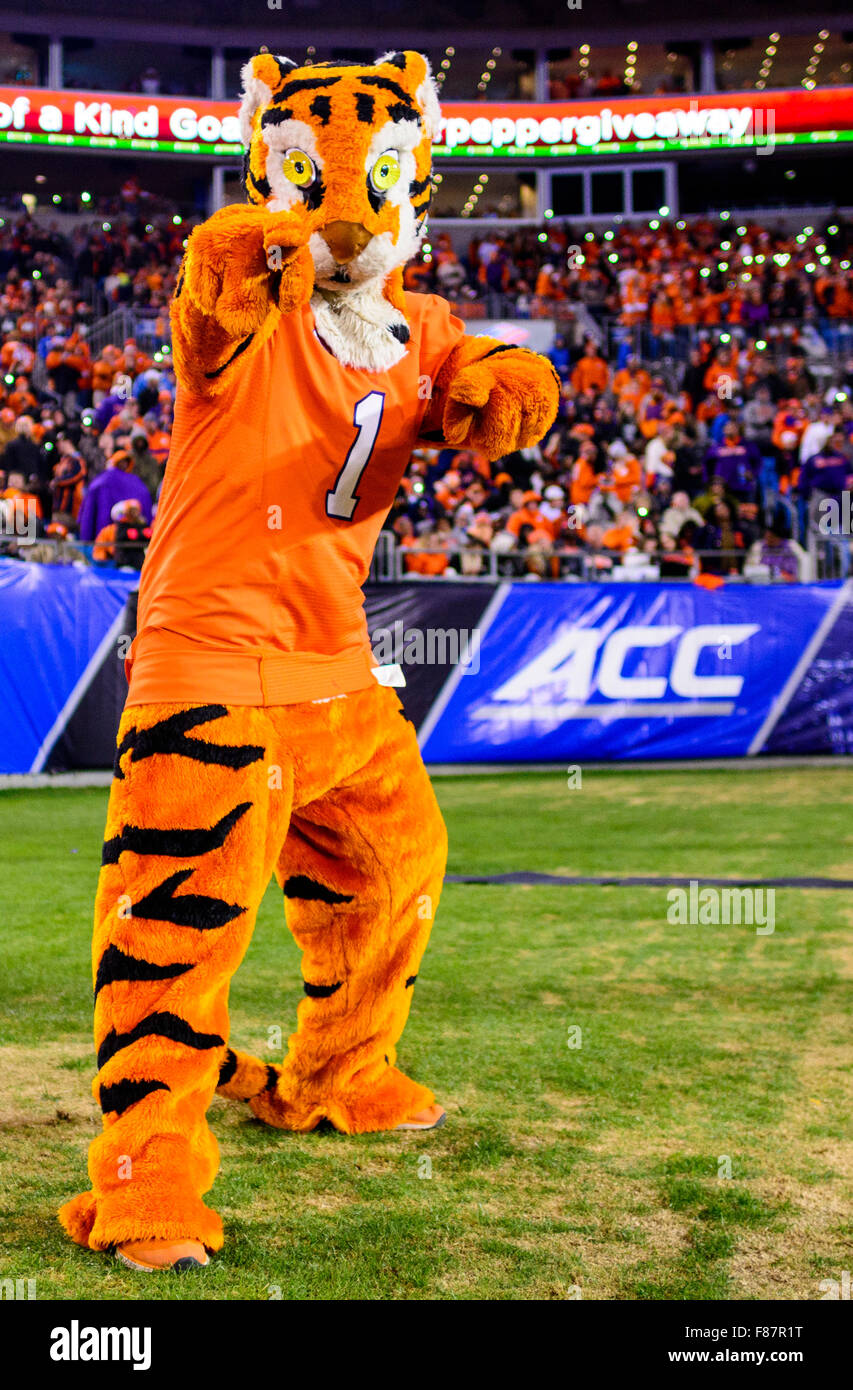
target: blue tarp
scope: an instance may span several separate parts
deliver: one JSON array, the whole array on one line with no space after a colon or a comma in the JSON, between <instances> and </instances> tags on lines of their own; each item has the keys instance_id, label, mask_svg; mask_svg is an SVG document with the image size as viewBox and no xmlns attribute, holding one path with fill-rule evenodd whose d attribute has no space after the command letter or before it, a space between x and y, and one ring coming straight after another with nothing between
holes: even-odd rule
<instances>
[{"instance_id":1,"label":"blue tarp","mask_svg":"<svg viewBox=\"0 0 853 1390\"><path fill-rule=\"evenodd\" d=\"M139 575L71 566L45 565L0 558L0 709L2 713L2 736L0 740L0 773L38 771L92 673L113 641L117 644L115 658L119 661L118 630L128 594L138 587Z\"/></svg>"}]
</instances>

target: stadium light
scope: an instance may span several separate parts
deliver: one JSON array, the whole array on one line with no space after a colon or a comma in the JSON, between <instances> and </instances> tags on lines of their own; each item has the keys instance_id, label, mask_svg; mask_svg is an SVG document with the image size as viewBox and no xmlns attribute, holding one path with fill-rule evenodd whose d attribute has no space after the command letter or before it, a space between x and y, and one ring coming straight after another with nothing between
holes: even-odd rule
<instances>
[{"instance_id":1,"label":"stadium light","mask_svg":"<svg viewBox=\"0 0 853 1390\"><path fill-rule=\"evenodd\" d=\"M87 203L91 201L91 195L88 191L83 191L80 196L83 203Z\"/></svg>"},{"instance_id":2,"label":"stadium light","mask_svg":"<svg viewBox=\"0 0 853 1390\"><path fill-rule=\"evenodd\" d=\"M755 346L758 351L764 351L767 347L767 342L764 340L756 340Z\"/></svg>"},{"instance_id":3,"label":"stadium light","mask_svg":"<svg viewBox=\"0 0 853 1390\"><path fill-rule=\"evenodd\" d=\"M554 214L554 209L546 209L544 212L544 216L547 220L553 218Z\"/></svg>"},{"instance_id":4,"label":"stadium light","mask_svg":"<svg viewBox=\"0 0 853 1390\"><path fill-rule=\"evenodd\" d=\"M723 221L728 221L731 215L729 211L720 211L720 219Z\"/></svg>"},{"instance_id":5,"label":"stadium light","mask_svg":"<svg viewBox=\"0 0 853 1390\"><path fill-rule=\"evenodd\" d=\"M659 215L662 217L667 217L670 212L670 208L666 205L664 205L659 208Z\"/></svg>"},{"instance_id":6,"label":"stadium light","mask_svg":"<svg viewBox=\"0 0 853 1390\"><path fill-rule=\"evenodd\" d=\"M728 333L724 333L720 335L720 341L724 343L728 343L732 340Z\"/></svg>"}]
</instances>

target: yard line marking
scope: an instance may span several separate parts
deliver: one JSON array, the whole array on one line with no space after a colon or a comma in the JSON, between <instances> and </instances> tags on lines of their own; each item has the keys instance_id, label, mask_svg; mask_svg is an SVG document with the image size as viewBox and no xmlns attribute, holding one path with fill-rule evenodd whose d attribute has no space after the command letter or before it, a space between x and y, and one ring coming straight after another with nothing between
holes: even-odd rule
<instances>
[{"instance_id":1,"label":"yard line marking","mask_svg":"<svg viewBox=\"0 0 853 1390\"><path fill-rule=\"evenodd\" d=\"M500 874L445 874L445 883L465 885L590 886L609 886L688 887L697 880L704 886L753 888L786 887L825 890L853 890L853 880L822 877L738 878L695 875L691 878L675 877L604 875L596 876L568 876L530 871L517 871Z\"/></svg>"}]
</instances>

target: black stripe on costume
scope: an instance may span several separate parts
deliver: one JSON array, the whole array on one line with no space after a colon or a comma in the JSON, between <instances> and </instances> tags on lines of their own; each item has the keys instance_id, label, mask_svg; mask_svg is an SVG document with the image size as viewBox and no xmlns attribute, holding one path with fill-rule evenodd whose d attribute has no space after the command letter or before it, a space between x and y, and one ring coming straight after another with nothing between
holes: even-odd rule
<instances>
[{"instance_id":1,"label":"black stripe on costume","mask_svg":"<svg viewBox=\"0 0 853 1390\"><path fill-rule=\"evenodd\" d=\"M359 81L365 85L374 86L389 91L410 108L413 104L410 94L398 83L390 79L376 75L365 75L359 77Z\"/></svg>"},{"instance_id":2,"label":"black stripe on costume","mask_svg":"<svg viewBox=\"0 0 853 1390\"><path fill-rule=\"evenodd\" d=\"M366 192L369 203L373 212L378 214L383 206L384 197L375 191L369 177L366 181Z\"/></svg>"},{"instance_id":3,"label":"black stripe on costume","mask_svg":"<svg viewBox=\"0 0 853 1390\"><path fill-rule=\"evenodd\" d=\"M398 341L402 344L408 343L411 335L408 326L404 324L393 324L388 326L389 333Z\"/></svg>"},{"instance_id":4,"label":"black stripe on costume","mask_svg":"<svg viewBox=\"0 0 853 1390\"><path fill-rule=\"evenodd\" d=\"M267 1080L264 1089L268 1091L275 1089L278 1081L278 1071L276 1067L271 1064L267 1064Z\"/></svg>"},{"instance_id":5,"label":"black stripe on costume","mask_svg":"<svg viewBox=\"0 0 853 1390\"><path fill-rule=\"evenodd\" d=\"M491 349L478 358L473 361L482 361L492 356L509 351L526 351L526 349L520 348L516 345L512 344L504 344Z\"/></svg>"},{"instance_id":6,"label":"black stripe on costume","mask_svg":"<svg viewBox=\"0 0 853 1390\"><path fill-rule=\"evenodd\" d=\"M126 1079L117 1083L101 1087L99 1092L101 1108L104 1113L116 1113L120 1115L131 1106L152 1092L159 1090L171 1090L165 1082L153 1080L130 1080Z\"/></svg>"},{"instance_id":7,"label":"black stripe on costume","mask_svg":"<svg viewBox=\"0 0 853 1390\"><path fill-rule=\"evenodd\" d=\"M196 857L222 846L233 827L252 806L252 802L244 802L224 815L216 824L208 828L181 828L153 829L124 824L120 835L105 841L102 854L102 865L117 864L122 852L132 852L141 855L178 857Z\"/></svg>"},{"instance_id":8,"label":"black stripe on costume","mask_svg":"<svg viewBox=\"0 0 853 1390\"><path fill-rule=\"evenodd\" d=\"M410 196L413 200L425 192L431 187L432 180L429 174L424 180L413 180L410 185Z\"/></svg>"},{"instance_id":9,"label":"black stripe on costume","mask_svg":"<svg viewBox=\"0 0 853 1390\"><path fill-rule=\"evenodd\" d=\"M232 354L226 361L213 371L204 373L206 379L211 380L219 377L246 349L253 339L254 334L250 334L240 343Z\"/></svg>"},{"instance_id":10,"label":"black stripe on costume","mask_svg":"<svg viewBox=\"0 0 853 1390\"><path fill-rule=\"evenodd\" d=\"M304 201L309 210L315 210L320 207L325 193L325 186L321 174L318 170L315 178L309 186L299 189Z\"/></svg>"},{"instance_id":11,"label":"black stripe on costume","mask_svg":"<svg viewBox=\"0 0 853 1390\"><path fill-rule=\"evenodd\" d=\"M382 64L394 66L405 72L407 65L407 61L405 53L401 51L396 51L382 59Z\"/></svg>"},{"instance_id":12,"label":"black stripe on costume","mask_svg":"<svg viewBox=\"0 0 853 1390\"><path fill-rule=\"evenodd\" d=\"M420 116L417 110L407 102L394 102L388 109L388 114L392 121L397 122L404 121L415 122L419 121Z\"/></svg>"},{"instance_id":13,"label":"black stripe on costume","mask_svg":"<svg viewBox=\"0 0 853 1390\"><path fill-rule=\"evenodd\" d=\"M331 113L331 99L328 95L320 94L312 99L309 109L312 116L319 120L321 125L326 125L330 119Z\"/></svg>"},{"instance_id":14,"label":"black stripe on costume","mask_svg":"<svg viewBox=\"0 0 853 1390\"><path fill-rule=\"evenodd\" d=\"M175 896L175 890L195 873L195 869L191 868L170 875L131 907L130 916L155 921L165 921L174 925L190 927L199 930L208 930L222 927L245 911L244 907L227 903L218 897L190 894Z\"/></svg>"},{"instance_id":15,"label":"black stripe on costume","mask_svg":"<svg viewBox=\"0 0 853 1390\"><path fill-rule=\"evenodd\" d=\"M122 756L132 748L131 762L136 762L157 754L178 754L206 764L241 769L263 758L265 749L258 745L235 745L210 743L185 735L199 724L226 717L229 712L225 705L209 704L177 712L144 729L133 727L127 732L117 750L113 775L118 779L125 778L120 763Z\"/></svg>"},{"instance_id":16,"label":"black stripe on costume","mask_svg":"<svg viewBox=\"0 0 853 1390\"><path fill-rule=\"evenodd\" d=\"M262 130L270 126L275 126L280 124L287 120L293 119L294 113L291 108L285 107L267 110L261 117L261 128Z\"/></svg>"},{"instance_id":17,"label":"black stripe on costume","mask_svg":"<svg viewBox=\"0 0 853 1390\"><path fill-rule=\"evenodd\" d=\"M340 894L328 887L303 875L296 875L288 878L284 883L283 892L285 897L307 901L319 901L331 904L347 903L353 901L353 895Z\"/></svg>"},{"instance_id":18,"label":"black stripe on costume","mask_svg":"<svg viewBox=\"0 0 853 1390\"><path fill-rule=\"evenodd\" d=\"M197 1032L182 1018L170 1012L153 1013L142 1020L130 1032L119 1034L113 1028L104 1038L98 1050L97 1065L99 1070L120 1051L145 1037L154 1036L164 1038L197 1050L203 1050L224 1045L224 1039L218 1035Z\"/></svg>"},{"instance_id":19,"label":"black stripe on costume","mask_svg":"<svg viewBox=\"0 0 853 1390\"><path fill-rule=\"evenodd\" d=\"M320 998L324 999L330 997L338 991L342 986L342 980L331 985L320 985L312 984L306 981L303 985L304 991L307 996L311 998Z\"/></svg>"},{"instance_id":20,"label":"black stripe on costume","mask_svg":"<svg viewBox=\"0 0 853 1390\"><path fill-rule=\"evenodd\" d=\"M95 991L96 999L100 990L108 984L124 981L148 982L179 977L193 968L192 962L186 964L177 962L161 966L127 955L114 945L110 945L104 952L99 963L96 976Z\"/></svg>"},{"instance_id":21,"label":"black stripe on costume","mask_svg":"<svg viewBox=\"0 0 853 1390\"><path fill-rule=\"evenodd\" d=\"M491 349L480 358L473 360L482 361L487 358L502 352L513 351L523 353L531 353L535 356L543 356L540 354L532 353L531 349L525 348L518 345L506 344ZM553 364L546 358L544 358L551 370L554 378L559 388L562 389L562 382Z\"/></svg>"},{"instance_id":22,"label":"black stripe on costume","mask_svg":"<svg viewBox=\"0 0 853 1390\"><path fill-rule=\"evenodd\" d=\"M182 270L179 276L174 293L174 299L176 300L180 297L184 284L185 274Z\"/></svg>"},{"instance_id":23,"label":"black stripe on costume","mask_svg":"<svg viewBox=\"0 0 853 1390\"><path fill-rule=\"evenodd\" d=\"M371 94L358 92L356 95L356 117L359 122L369 124L373 122L375 107L375 99Z\"/></svg>"},{"instance_id":24,"label":"black stripe on costume","mask_svg":"<svg viewBox=\"0 0 853 1390\"><path fill-rule=\"evenodd\" d=\"M252 186L262 199L266 199L270 197L272 191L270 183L266 176L256 177L247 162L244 182ZM248 162L248 154L246 158Z\"/></svg>"},{"instance_id":25,"label":"black stripe on costume","mask_svg":"<svg viewBox=\"0 0 853 1390\"><path fill-rule=\"evenodd\" d=\"M340 77L315 77L299 79L289 79L273 98L274 103L280 104L286 101L294 94L299 91L328 87L335 85L341 81Z\"/></svg>"},{"instance_id":26,"label":"black stripe on costume","mask_svg":"<svg viewBox=\"0 0 853 1390\"><path fill-rule=\"evenodd\" d=\"M221 1066L217 1086L223 1086L232 1080L237 1068L237 1055L229 1048L226 1053L226 1057Z\"/></svg>"},{"instance_id":27,"label":"black stripe on costume","mask_svg":"<svg viewBox=\"0 0 853 1390\"><path fill-rule=\"evenodd\" d=\"M409 977L408 977L405 983L406 988L412 987L418 978L417 974L415 974Z\"/></svg>"}]
</instances>

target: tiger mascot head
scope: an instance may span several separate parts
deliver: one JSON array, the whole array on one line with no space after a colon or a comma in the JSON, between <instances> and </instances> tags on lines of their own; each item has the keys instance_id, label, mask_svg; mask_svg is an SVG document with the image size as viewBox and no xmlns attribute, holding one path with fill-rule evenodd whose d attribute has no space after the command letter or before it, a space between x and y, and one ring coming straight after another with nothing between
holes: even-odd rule
<instances>
[{"instance_id":1,"label":"tiger mascot head","mask_svg":"<svg viewBox=\"0 0 853 1390\"><path fill-rule=\"evenodd\" d=\"M402 267L417 251L423 237L432 192L431 143L438 136L441 119L437 91L427 59L417 52L391 52L370 65L345 61L322 62L300 67L289 59L262 51L243 68L243 93L240 114L246 191L250 201L272 212L294 211L313 258L316 294L340 311L343 302L357 310L362 321L374 321L400 339L404 336Z\"/></svg>"}]
</instances>

